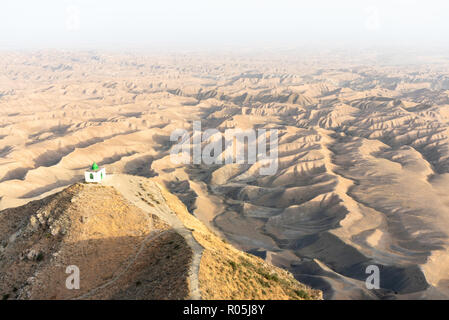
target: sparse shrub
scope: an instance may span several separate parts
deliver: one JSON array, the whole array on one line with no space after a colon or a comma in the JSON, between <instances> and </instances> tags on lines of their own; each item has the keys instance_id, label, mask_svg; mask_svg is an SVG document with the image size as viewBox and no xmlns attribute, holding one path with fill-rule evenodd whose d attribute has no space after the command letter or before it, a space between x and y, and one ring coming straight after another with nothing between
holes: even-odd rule
<instances>
[{"instance_id":1,"label":"sparse shrub","mask_svg":"<svg viewBox=\"0 0 449 320\"><path fill-rule=\"evenodd\" d=\"M265 276L267 280L276 281L274 282L279 282L279 278L277 274L266 274L266 276Z\"/></svg>"},{"instance_id":2,"label":"sparse shrub","mask_svg":"<svg viewBox=\"0 0 449 320\"><path fill-rule=\"evenodd\" d=\"M248 268L254 269L255 268L253 264L248 260L242 257L240 257L240 262L241 260L242 265Z\"/></svg>"},{"instance_id":3,"label":"sparse shrub","mask_svg":"<svg viewBox=\"0 0 449 320\"><path fill-rule=\"evenodd\" d=\"M258 277L257 280L262 286L266 288L270 288L270 284L269 283L265 281L261 278Z\"/></svg>"},{"instance_id":4,"label":"sparse shrub","mask_svg":"<svg viewBox=\"0 0 449 320\"><path fill-rule=\"evenodd\" d=\"M310 299L310 298L309 294L304 290L300 289L298 290L294 290L295 294L299 297L303 299Z\"/></svg>"},{"instance_id":5,"label":"sparse shrub","mask_svg":"<svg viewBox=\"0 0 449 320\"><path fill-rule=\"evenodd\" d=\"M272 274L265 271L264 269L260 268L256 270L257 272L258 273L267 280L278 282L280 282L279 276L275 273Z\"/></svg>"},{"instance_id":6,"label":"sparse shrub","mask_svg":"<svg viewBox=\"0 0 449 320\"><path fill-rule=\"evenodd\" d=\"M236 271L238 267L236 263L235 262L230 260L229 263L231 266L234 272Z\"/></svg>"}]
</instances>

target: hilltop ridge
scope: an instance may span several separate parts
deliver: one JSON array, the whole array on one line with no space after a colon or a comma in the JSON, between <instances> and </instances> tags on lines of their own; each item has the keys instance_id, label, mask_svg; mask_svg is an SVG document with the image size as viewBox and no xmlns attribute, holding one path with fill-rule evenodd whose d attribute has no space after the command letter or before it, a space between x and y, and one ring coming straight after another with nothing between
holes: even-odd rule
<instances>
[{"instance_id":1,"label":"hilltop ridge","mask_svg":"<svg viewBox=\"0 0 449 320\"><path fill-rule=\"evenodd\" d=\"M163 187L151 179L126 175L116 175L109 178L105 185L77 183L59 192L40 200L33 201L23 206L4 210L0 214L0 293L3 299L233 299L321 299L321 292L309 288L299 283L288 272L272 266L253 256L239 251L214 234L186 210L183 204ZM66 268L72 264L80 268L80 290L69 290L65 284L67 276Z\"/></svg>"}]
</instances>

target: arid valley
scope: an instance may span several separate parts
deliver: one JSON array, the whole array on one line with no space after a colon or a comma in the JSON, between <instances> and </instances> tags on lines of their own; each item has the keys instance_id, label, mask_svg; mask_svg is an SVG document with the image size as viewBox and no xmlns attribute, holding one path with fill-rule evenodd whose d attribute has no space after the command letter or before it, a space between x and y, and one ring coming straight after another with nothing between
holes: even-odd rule
<instances>
[{"instance_id":1,"label":"arid valley","mask_svg":"<svg viewBox=\"0 0 449 320\"><path fill-rule=\"evenodd\" d=\"M181 200L192 215L235 247L292 273L299 282L323 292L324 299L449 299L449 59L444 54L421 55L417 53L410 60L394 54L322 52L318 53L287 51L283 52L233 53L116 53L81 51L2 52L0 56L0 210L14 208L49 196L83 180L85 170L95 161L113 175L123 174L154 179ZM276 129L278 133L278 168L274 175L259 174L260 163L182 164L171 162L170 151L174 144L169 137L177 128L191 131L193 121L201 121L202 129ZM380 289L370 290L365 286L366 267L374 264L380 268ZM0 256L8 245L2 242Z\"/></svg>"}]
</instances>

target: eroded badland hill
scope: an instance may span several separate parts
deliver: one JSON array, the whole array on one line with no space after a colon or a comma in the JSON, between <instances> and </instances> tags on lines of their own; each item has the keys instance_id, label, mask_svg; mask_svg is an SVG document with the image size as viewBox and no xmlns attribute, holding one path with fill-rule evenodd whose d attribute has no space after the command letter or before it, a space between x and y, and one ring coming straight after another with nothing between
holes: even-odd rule
<instances>
[{"instance_id":1,"label":"eroded badland hill","mask_svg":"<svg viewBox=\"0 0 449 320\"><path fill-rule=\"evenodd\" d=\"M76 262L89 268L94 261L82 257L117 245L118 251L98 254L105 267L103 279L93 270L85 276L95 278L82 294L99 297L94 288L114 279L126 268L126 263L147 237L163 232L159 237L145 244L133 267L138 269L123 275L101 293L108 297L168 297L171 291L147 292L145 279L155 279L153 285L165 280L141 262L154 256L153 262L173 273L185 275L176 285L179 299L192 294L206 298L294 297L294 293L264 271L260 260L248 261L246 254L236 253L221 238L238 248L292 273L297 280L322 291L325 299L432 298L449 298L449 139L449 65L445 56L393 55L369 52L356 55L295 53L242 55L169 54L127 55L85 52L37 52L33 53L1 53L0 65L0 209L9 209L0 215L3 241L3 253L10 260L2 260L2 293L17 297L41 297L43 286L26 284L29 277L61 283L62 278L48 276L69 262L69 251L77 252ZM193 120L200 120L202 129L277 129L279 167L273 175L260 175L260 164L177 164L170 160L171 134L178 128L191 132ZM130 227L122 215L110 219L102 204L95 201L87 190L94 188L106 198L114 194L111 188L77 185L63 191L65 200L53 211L51 202L55 193L81 181L85 170L94 161L105 166L109 173L151 177L183 203L168 201L165 206L176 206L179 221L159 220L131 207L123 207L136 227ZM133 192L139 188L125 181L113 187L142 210L156 214ZM46 228L53 225L46 218L60 222L63 231L65 214L77 206L78 213L69 214L73 235L57 233L57 226L44 230L36 211L42 208ZM380 267L380 290L368 290L365 285L366 269L370 264ZM196 279L185 280L189 263L204 271ZM28 260L26 249L46 251L42 261ZM56 286L50 297L74 297L79 295ZM31 235L11 242L9 238L19 229ZM164 263L166 252L178 262L175 269ZM69 194L77 194L92 200L71 203ZM208 289L193 291L191 283L216 285ZM229 249L228 254L217 253L211 249L219 244ZM195 253L200 248L209 246L200 259ZM92 207L90 219L80 221ZM60 249L67 253L53 257ZM215 233L202 232L204 226ZM189 225L194 231L186 231L184 225ZM120 281L131 285L127 290Z\"/></svg>"}]
</instances>

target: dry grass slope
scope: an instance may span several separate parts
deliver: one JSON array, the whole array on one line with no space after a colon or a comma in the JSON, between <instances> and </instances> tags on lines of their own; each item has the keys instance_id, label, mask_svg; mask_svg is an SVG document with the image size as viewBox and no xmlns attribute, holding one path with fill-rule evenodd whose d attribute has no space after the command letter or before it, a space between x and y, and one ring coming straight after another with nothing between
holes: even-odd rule
<instances>
[{"instance_id":1,"label":"dry grass slope","mask_svg":"<svg viewBox=\"0 0 449 320\"><path fill-rule=\"evenodd\" d=\"M167 191L164 187L160 186L162 193L171 209L176 213L186 226L191 229L194 237L204 248L200 266L199 277L201 294L203 299L267 299L274 300L297 299L322 299L321 291L312 289L298 282L288 271L275 267L252 255L240 251L212 232L201 222L190 214L183 203L175 196Z\"/></svg>"}]
</instances>

